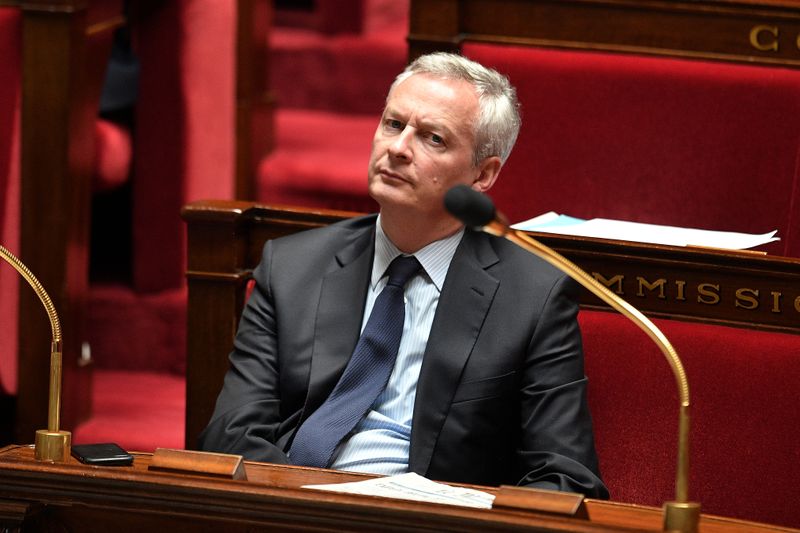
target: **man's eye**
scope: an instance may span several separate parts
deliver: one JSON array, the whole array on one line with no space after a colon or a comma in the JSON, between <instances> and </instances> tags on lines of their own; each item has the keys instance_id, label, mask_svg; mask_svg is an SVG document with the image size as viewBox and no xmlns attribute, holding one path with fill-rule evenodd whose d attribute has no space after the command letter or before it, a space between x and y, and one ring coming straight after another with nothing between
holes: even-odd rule
<instances>
[{"instance_id":1,"label":"man's eye","mask_svg":"<svg viewBox=\"0 0 800 533\"><path fill-rule=\"evenodd\" d=\"M444 144L444 139L440 136L436 134L431 134L430 137L431 142L435 144L440 145Z\"/></svg>"},{"instance_id":2,"label":"man's eye","mask_svg":"<svg viewBox=\"0 0 800 533\"><path fill-rule=\"evenodd\" d=\"M389 128L396 129L401 129L402 127L402 123L398 120L394 119L391 119L387 120L387 125Z\"/></svg>"}]
</instances>

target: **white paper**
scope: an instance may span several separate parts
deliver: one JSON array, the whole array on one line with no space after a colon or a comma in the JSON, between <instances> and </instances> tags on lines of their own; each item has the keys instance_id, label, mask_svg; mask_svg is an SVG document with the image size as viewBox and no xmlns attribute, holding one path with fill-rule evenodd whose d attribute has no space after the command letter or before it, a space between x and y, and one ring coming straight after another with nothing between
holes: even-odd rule
<instances>
[{"instance_id":1,"label":"white paper","mask_svg":"<svg viewBox=\"0 0 800 533\"><path fill-rule=\"evenodd\" d=\"M400 475L370 479L363 481L333 484L309 485L301 487L309 489L376 496L399 499L428 502L486 509L491 509L495 495L484 492L460 487L456 487L429 480L415 473L408 473Z\"/></svg>"},{"instance_id":2,"label":"white paper","mask_svg":"<svg viewBox=\"0 0 800 533\"><path fill-rule=\"evenodd\" d=\"M696 246L729 249L747 249L771 242L781 240L776 236L777 230L762 234L751 234L732 232L706 230L630 222L599 218L588 220L582 220L550 212L512 226L514 229L562 234L567 235L592 237L677 246Z\"/></svg>"}]
</instances>

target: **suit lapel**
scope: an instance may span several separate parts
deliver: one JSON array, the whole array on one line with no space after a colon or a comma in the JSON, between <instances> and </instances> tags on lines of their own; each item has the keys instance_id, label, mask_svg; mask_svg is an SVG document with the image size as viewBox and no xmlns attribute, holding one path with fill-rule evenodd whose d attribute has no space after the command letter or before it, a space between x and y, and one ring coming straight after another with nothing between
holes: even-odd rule
<instances>
[{"instance_id":1,"label":"suit lapel","mask_svg":"<svg viewBox=\"0 0 800 533\"><path fill-rule=\"evenodd\" d=\"M462 370L470 355L500 282L487 273L485 269L499 261L486 235L467 230L450 266L436 312L425 353L418 383L414 409L409 465L410 470L424 475L428 470L435 445L459 383Z\"/></svg>"},{"instance_id":2,"label":"suit lapel","mask_svg":"<svg viewBox=\"0 0 800 533\"><path fill-rule=\"evenodd\" d=\"M312 355L308 394L303 418L307 417L326 399L341 375L356 345L360 332L363 312L372 264L374 244L374 231L365 231L352 243L341 250L336 256L336 266L323 278L315 325L314 343Z\"/></svg>"}]
</instances>

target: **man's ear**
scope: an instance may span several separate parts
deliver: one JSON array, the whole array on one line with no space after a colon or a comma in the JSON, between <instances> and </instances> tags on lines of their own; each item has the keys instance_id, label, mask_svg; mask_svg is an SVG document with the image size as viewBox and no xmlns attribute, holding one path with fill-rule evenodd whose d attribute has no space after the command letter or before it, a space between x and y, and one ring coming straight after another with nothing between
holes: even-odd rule
<instances>
[{"instance_id":1,"label":"man's ear","mask_svg":"<svg viewBox=\"0 0 800 533\"><path fill-rule=\"evenodd\" d=\"M496 156L490 156L481 161L478 166L479 171L478 175L472 184L472 188L477 191L483 193L489 190L494 184L499 174L502 164L500 158Z\"/></svg>"}]
</instances>

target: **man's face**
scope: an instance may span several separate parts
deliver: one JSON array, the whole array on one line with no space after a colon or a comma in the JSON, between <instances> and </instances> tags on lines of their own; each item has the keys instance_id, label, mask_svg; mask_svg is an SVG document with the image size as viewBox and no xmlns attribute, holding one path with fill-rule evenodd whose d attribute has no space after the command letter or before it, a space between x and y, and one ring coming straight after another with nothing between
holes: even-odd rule
<instances>
[{"instance_id":1,"label":"man's face","mask_svg":"<svg viewBox=\"0 0 800 533\"><path fill-rule=\"evenodd\" d=\"M374 135L369 168L369 193L384 209L404 207L425 216L444 216L443 196L452 186L462 183L473 186L482 172L481 168L473 165L473 152L475 143L474 126L479 110L477 94L469 82L458 80L443 80L419 73L403 81L390 92L381 122Z\"/></svg>"}]
</instances>

